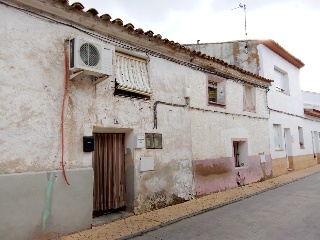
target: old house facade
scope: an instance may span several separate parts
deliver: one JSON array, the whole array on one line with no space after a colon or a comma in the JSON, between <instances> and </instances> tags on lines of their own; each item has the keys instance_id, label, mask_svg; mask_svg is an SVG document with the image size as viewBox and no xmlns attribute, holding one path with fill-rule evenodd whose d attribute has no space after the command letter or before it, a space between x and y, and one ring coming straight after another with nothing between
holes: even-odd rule
<instances>
[{"instance_id":1,"label":"old house facade","mask_svg":"<svg viewBox=\"0 0 320 240\"><path fill-rule=\"evenodd\" d=\"M304 109L302 94L300 87L300 70L304 65L300 60L295 57L273 40L250 40L246 41L240 41L217 43L186 45L187 46L223 60L230 64L243 68L251 72L270 79L274 80L267 94L267 106L270 112L269 126L270 146L270 151L272 159L272 171L274 177L285 173L291 169L300 169L312 166L317 164L319 152L319 138L318 133L320 129L319 120L314 116Z\"/></svg>"},{"instance_id":2,"label":"old house facade","mask_svg":"<svg viewBox=\"0 0 320 240\"><path fill-rule=\"evenodd\" d=\"M197 196L261 180L271 175L271 158L269 150L268 121L269 114L266 103L267 89L270 85L270 80L185 47L156 35L151 31L145 32L129 23L124 25L121 19L113 19L107 14L99 15L96 9L90 9L84 13L82 3L69 4L62 0L31 1L13 0L0 0L1 49L0 66L4 70L0 80L1 87L0 160L0 216L0 233L7 239L48 238L89 228L92 222L92 213L123 207L137 213L188 200Z\"/></svg>"}]
</instances>

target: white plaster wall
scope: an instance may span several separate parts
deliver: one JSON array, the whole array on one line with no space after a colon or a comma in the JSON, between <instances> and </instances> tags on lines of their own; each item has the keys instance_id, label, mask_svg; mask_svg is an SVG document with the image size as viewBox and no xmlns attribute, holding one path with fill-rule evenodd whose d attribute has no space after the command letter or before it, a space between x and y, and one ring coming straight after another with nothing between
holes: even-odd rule
<instances>
[{"instance_id":1,"label":"white plaster wall","mask_svg":"<svg viewBox=\"0 0 320 240\"><path fill-rule=\"evenodd\" d=\"M318 110L320 110L320 93L313 92L307 91L302 91L303 103L305 108L314 108Z\"/></svg>"},{"instance_id":2,"label":"white plaster wall","mask_svg":"<svg viewBox=\"0 0 320 240\"><path fill-rule=\"evenodd\" d=\"M260 73L259 72L260 66L257 47L254 41L237 41L233 42L213 43L206 43L186 45L188 47L194 50L202 52L210 56L224 61L231 65L234 65L241 68L256 74Z\"/></svg>"},{"instance_id":3,"label":"white plaster wall","mask_svg":"<svg viewBox=\"0 0 320 240\"><path fill-rule=\"evenodd\" d=\"M0 172L20 172L32 170L54 169L59 168L61 156L60 133L60 118L64 79L64 67L63 44L64 40L69 34L63 33L65 28L39 20L0 4L0 29L1 39L0 46L2 50L0 55L0 67L2 71L0 79L1 91L0 107L1 111L0 132L0 150L1 154L0 163Z\"/></svg>"},{"instance_id":4,"label":"white plaster wall","mask_svg":"<svg viewBox=\"0 0 320 240\"><path fill-rule=\"evenodd\" d=\"M209 159L232 156L232 145L231 138L248 138L248 155L256 155L259 153L269 154L269 145L268 122L269 113L266 104L266 90L258 88L256 88L256 112L248 112L243 110L243 93L244 89L243 85L229 80L226 81L226 108L210 105L207 104L207 80L205 74L204 76L196 81L191 81L188 83L192 92L192 96L190 99L190 106L193 107L217 112L204 111L196 110L192 110L192 120L191 124L192 138L193 156L195 160ZM249 118L251 117L258 117L256 118Z\"/></svg>"},{"instance_id":5,"label":"white plaster wall","mask_svg":"<svg viewBox=\"0 0 320 240\"><path fill-rule=\"evenodd\" d=\"M190 123L190 113L187 107L180 107L157 104L157 129L153 129L153 111L152 106L150 109L151 114L148 119L152 125L144 131L162 133L163 141L163 149L159 150L135 150L135 166L137 174L136 178L137 192L142 193L136 200L137 211L143 211L147 204L151 204L155 209L164 204L171 198L175 198L190 199L193 195L194 188L193 181L192 158ZM185 88L188 84L188 82L203 75L201 73L186 67L158 58L150 57L149 70L149 75L151 83L151 87L155 90L152 99L155 101L161 101L174 104L185 105L186 101L184 97L185 92ZM147 156L154 156L155 160L155 171L139 173L140 166L138 159ZM146 196L147 200L143 199L143 195Z\"/></svg>"},{"instance_id":6,"label":"white plaster wall","mask_svg":"<svg viewBox=\"0 0 320 240\"><path fill-rule=\"evenodd\" d=\"M165 195L167 203L174 197L188 199L194 196L190 120L189 109L162 105L158 105L157 111L158 119L158 129L153 129L153 102L160 101L177 104L185 104L184 94L187 83L204 76L202 73L159 58L150 57L148 64L148 73L153 94L151 100L147 101L114 96L114 87L115 75L94 86L91 80L86 77L69 81L69 91L65 106L65 155L66 169L92 167L92 153L84 153L82 149L82 137L93 132L124 132L132 134L154 132L163 133L163 149L154 150L140 149L134 149L130 143L128 147L134 155L134 168L135 194L138 198L135 206L142 206L148 210L147 199L160 194ZM84 33L69 27L43 20L0 5L0 33L3 37L0 43L1 49L7 49L0 55L0 68L5 69L0 79L2 101L0 103L1 116L0 135L0 151L3 155L0 159L0 173L39 171L61 169L61 138L60 121L65 77L64 60L64 41L75 36L81 36L92 39ZM140 173L140 157L154 156L155 162L155 171ZM115 117L119 120L119 124L114 124Z\"/></svg>"},{"instance_id":7,"label":"white plaster wall","mask_svg":"<svg viewBox=\"0 0 320 240\"><path fill-rule=\"evenodd\" d=\"M281 124L282 132L282 138L284 132L284 128L289 128L292 136L292 152L293 156L304 155L313 153L311 131L317 131L320 127L319 122L307 120L296 116L300 116L304 117L303 110L303 103L302 92L300 88L300 70L284 59L263 45L258 45L260 60L261 58L261 68L260 75L270 79L274 79L274 66L276 66L288 73L289 85L289 95L276 91L274 84L273 83L268 94L268 105L272 110L270 112L269 128L270 140L270 146L271 156L273 159L286 157L285 149L281 151L274 149L273 124ZM304 149L301 149L299 143L298 126L302 126L304 133ZM285 148L284 139L283 140L283 146ZM295 117L288 114L296 115Z\"/></svg>"},{"instance_id":8,"label":"white plaster wall","mask_svg":"<svg viewBox=\"0 0 320 240\"><path fill-rule=\"evenodd\" d=\"M274 79L274 67L276 66L284 71L288 74L289 84L289 94L282 93L275 90L275 85L273 82L268 93L268 106L273 109L299 115L303 114L303 110L302 97L300 86L300 70L296 67L272 51L268 48L261 44L258 47L259 55L260 59L264 59L261 62L261 69L260 75L266 78L270 79Z\"/></svg>"},{"instance_id":9,"label":"white plaster wall","mask_svg":"<svg viewBox=\"0 0 320 240\"><path fill-rule=\"evenodd\" d=\"M282 158L286 157L285 147L284 132L284 128L290 128L291 135L292 139L292 150L293 156L305 155L313 153L313 147L311 131L315 131L320 132L320 123L318 122L300 118L298 117L283 115L285 114L275 112L271 112L269 125L270 129L270 150L272 159L278 158ZM283 150L275 150L274 144L273 131L273 123L277 124L281 124L282 132ZM299 139L298 126L300 126L303 128L304 144L304 149L301 149L299 143Z\"/></svg>"}]
</instances>

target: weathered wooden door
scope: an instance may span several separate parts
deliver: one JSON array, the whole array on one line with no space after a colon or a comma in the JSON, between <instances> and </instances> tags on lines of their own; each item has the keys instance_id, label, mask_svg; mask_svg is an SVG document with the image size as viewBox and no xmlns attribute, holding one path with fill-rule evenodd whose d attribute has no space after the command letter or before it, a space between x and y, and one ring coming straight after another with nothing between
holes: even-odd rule
<instances>
[{"instance_id":1,"label":"weathered wooden door","mask_svg":"<svg viewBox=\"0 0 320 240\"><path fill-rule=\"evenodd\" d=\"M125 206L126 197L125 182L125 161L124 134L111 134L94 134L95 146L93 159L94 179L94 201L93 205L94 211L104 211L112 209L116 209Z\"/></svg>"}]
</instances>

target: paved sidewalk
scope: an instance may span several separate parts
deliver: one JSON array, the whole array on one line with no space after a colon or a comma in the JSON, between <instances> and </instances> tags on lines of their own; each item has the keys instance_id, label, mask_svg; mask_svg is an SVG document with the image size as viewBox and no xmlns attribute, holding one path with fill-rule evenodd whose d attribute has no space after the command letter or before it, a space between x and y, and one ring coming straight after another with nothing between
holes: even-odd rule
<instances>
[{"instance_id":1,"label":"paved sidewalk","mask_svg":"<svg viewBox=\"0 0 320 240\"><path fill-rule=\"evenodd\" d=\"M316 166L306 169L298 171L294 171L287 174L258 183L254 183L241 187L221 192L216 193L180 204L141 214L131 216L87 230L60 238L63 240L73 240L78 239L82 240L89 239L95 240L110 239L127 239L170 224L211 210L249 197L284 185L298 180L314 174L320 172L320 165L316 165Z\"/></svg>"}]
</instances>

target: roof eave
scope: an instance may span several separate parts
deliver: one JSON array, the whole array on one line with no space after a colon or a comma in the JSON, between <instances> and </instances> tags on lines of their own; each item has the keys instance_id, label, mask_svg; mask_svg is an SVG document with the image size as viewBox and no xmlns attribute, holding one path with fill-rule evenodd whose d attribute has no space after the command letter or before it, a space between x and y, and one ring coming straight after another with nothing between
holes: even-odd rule
<instances>
[{"instance_id":1,"label":"roof eave","mask_svg":"<svg viewBox=\"0 0 320 240\"><path fill-rule=\"evenodd\" d=\"M305 66L305 65L302 61L291 54L281 46L273 40L269 39L265 40L258 40L258 43L260 43L264 45L271 50L276 53L283 58L292 64L299 69Z\"/></svg>"},{"instance_id":2,"label":"roof eave","mask_svg":"<svg viewBox=\"0 0 320 240\"><path fill-rule=\"evenodd\" d=\"M304 108L304 114L315 117L320 118L320 111L316 109Z\"/></svg>"}]
</instances>

